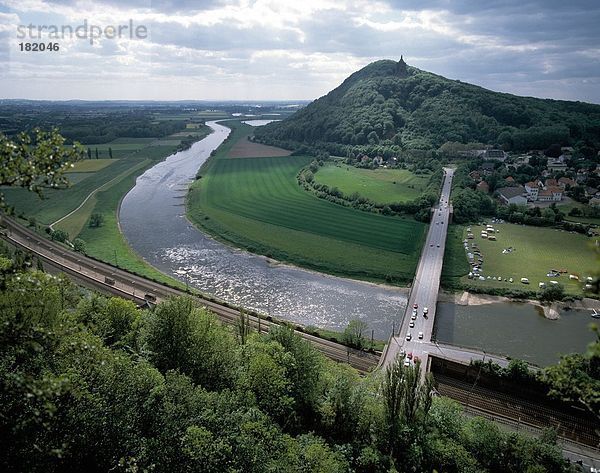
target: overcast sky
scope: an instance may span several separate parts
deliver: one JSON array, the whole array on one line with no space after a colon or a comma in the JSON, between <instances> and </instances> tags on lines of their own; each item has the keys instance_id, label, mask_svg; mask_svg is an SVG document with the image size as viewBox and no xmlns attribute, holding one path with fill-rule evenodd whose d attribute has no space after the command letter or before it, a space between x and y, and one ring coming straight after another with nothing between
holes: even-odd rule
<instances>
[{"instance_id":1,"label":"overcast sky","mask_svg":"<svg viewBox=\"0 0 600 473\"><path fill-rule=\"evenodd\" d=\"M377 1L349 0L214 0L202 1L180 0L147 1L139 0L0 0L0 98L57 99L138 99L171 100L198 99L315 99L339 84L347 75L375 60L385 58L398 60L401 54L409 64L451 78L510 93L600 103L600 0L387 0ZM19 42L40 42L18 25L78 27L85 22L103 29L125 25L120 38L99 38L91 44L89 38L50 38L44 31L42 41L59 43L59 52L21 52ZM131 19L140 37L130 38Z\"/></svg>"}]
</instances>

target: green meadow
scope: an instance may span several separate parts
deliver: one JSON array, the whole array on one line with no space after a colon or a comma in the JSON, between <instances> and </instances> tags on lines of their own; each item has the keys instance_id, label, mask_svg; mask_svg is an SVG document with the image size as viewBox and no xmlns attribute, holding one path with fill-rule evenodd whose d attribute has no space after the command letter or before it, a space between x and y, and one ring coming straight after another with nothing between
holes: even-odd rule
<instances>
[{"instance_id":1,"label":"green meadow","mask_svg":"<svg viewBox=\"0 0 600 473\"><path fill-rule=\"evenodd\" d=\"M382 168L370 169L358 168L347 165L340 161L326 163L315 174L315 182L325 184L331 188L336 187L347 196L357 193L379 204L386 204L410 201L419 197L427 186L430 176L417 175L405 169L390 169Z\"/></svg>"}]
</instances>

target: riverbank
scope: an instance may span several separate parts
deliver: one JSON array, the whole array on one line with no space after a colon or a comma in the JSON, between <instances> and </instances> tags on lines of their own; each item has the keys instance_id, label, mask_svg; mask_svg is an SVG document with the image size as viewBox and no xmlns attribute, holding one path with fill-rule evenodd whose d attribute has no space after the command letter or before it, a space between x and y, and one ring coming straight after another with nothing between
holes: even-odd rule
<instances>
[{"instance_id":1,"label":"riverbank","mask_svg":"<svg viewBox=\"0 0 600 473\"><path fill-rule=\"evenodd\" d=\"M588 298L566 302L555 302L546 306L536 299L515 299L507 297L475 293L471 293L467 291L453 292L442 291L438 294L438 302L446 303L450 303L461 306L474 306L505 303L520 303L532 305L542 311L544 315L547 319L554 320L560 318L560 312L564 310L600 310L600 300Z\"/></svg>"}]
</instances>

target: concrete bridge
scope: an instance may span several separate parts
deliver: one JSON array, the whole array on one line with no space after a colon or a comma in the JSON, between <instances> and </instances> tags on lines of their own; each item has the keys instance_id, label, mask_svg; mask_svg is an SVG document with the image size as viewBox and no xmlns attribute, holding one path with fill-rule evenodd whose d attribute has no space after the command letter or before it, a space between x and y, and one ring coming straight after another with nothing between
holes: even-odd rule
<instances>
[{"instance_id":1,"label":"concrete bridge","mask_svg":"<svg viewBox=\"0 0 600 473\"><path fill-rule=\"evenodd\" d=\"M482 351L440 345L431 341L435 321L436 309L448 227L452 216L452 206L450 202L451 189L454 170L450 168L444 168L444 179L439 201L433 209L432 218L404 315L397 332L392 334L380 360L379 366L384 368L398 357L410 352L420 360L422 368L428 371L430 355L468 364L472 360L491 360L504 366L509 362L504 358L489 355Z\"/></svg>"}]
</instances>

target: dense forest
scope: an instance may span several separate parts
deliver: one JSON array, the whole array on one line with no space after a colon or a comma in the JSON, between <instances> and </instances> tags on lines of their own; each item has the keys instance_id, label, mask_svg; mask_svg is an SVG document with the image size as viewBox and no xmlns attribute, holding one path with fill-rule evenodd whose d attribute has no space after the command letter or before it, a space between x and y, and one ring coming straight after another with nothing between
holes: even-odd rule
<instances>
[{"instance_id":1,"label":"dense forest","mask_svg":"<svg viewBox=\"0 0 600 473\"><path fill-rule=\"evenodd\" d=\"M402 61L380 60L369 65L348 77L341 85L284 121L269 124L256 130L256 140L296 149L302 146L316 147L340 155L359 152L366 146L388 148L395 146L402 149L436 149L446 142L497 144L507 150L546 149L552 142L567 145L583 140L596 148L600 148L600 105L525 97L495 92L477 86L446 78L408 66Z\"/></svg>"},{"instance_id":2,"label":"dense forest","mask_svg":"<svg viewBox=\"0 0 600 473\"><path fill-rule=\"evenodd\" d=\"M447 398L432 397L431 378L421 383L419 368L404 367L401 360L386 371L361 378L350 366L331 363L284 325L263 336L250 331L242 313L237 327L225 327L210 313L188 298L175 298L162 303L152 310L138 310L132 302L85 292L64 277L22 268L43 266L18 253L0 259L0 436L9 440L0 451L0 465L4 472L92 471L221 472L402 472L427 471L462 472L576 472L563 458L551 432L538 439L505 432L485 419L463 417L460 406ZM569 365L568 379L576 368L587 364L585 360ZM556 372L557 379L565 379L565 373ZM569 385L561 395L569 396Z\"/></svg>"}]
</instances>

